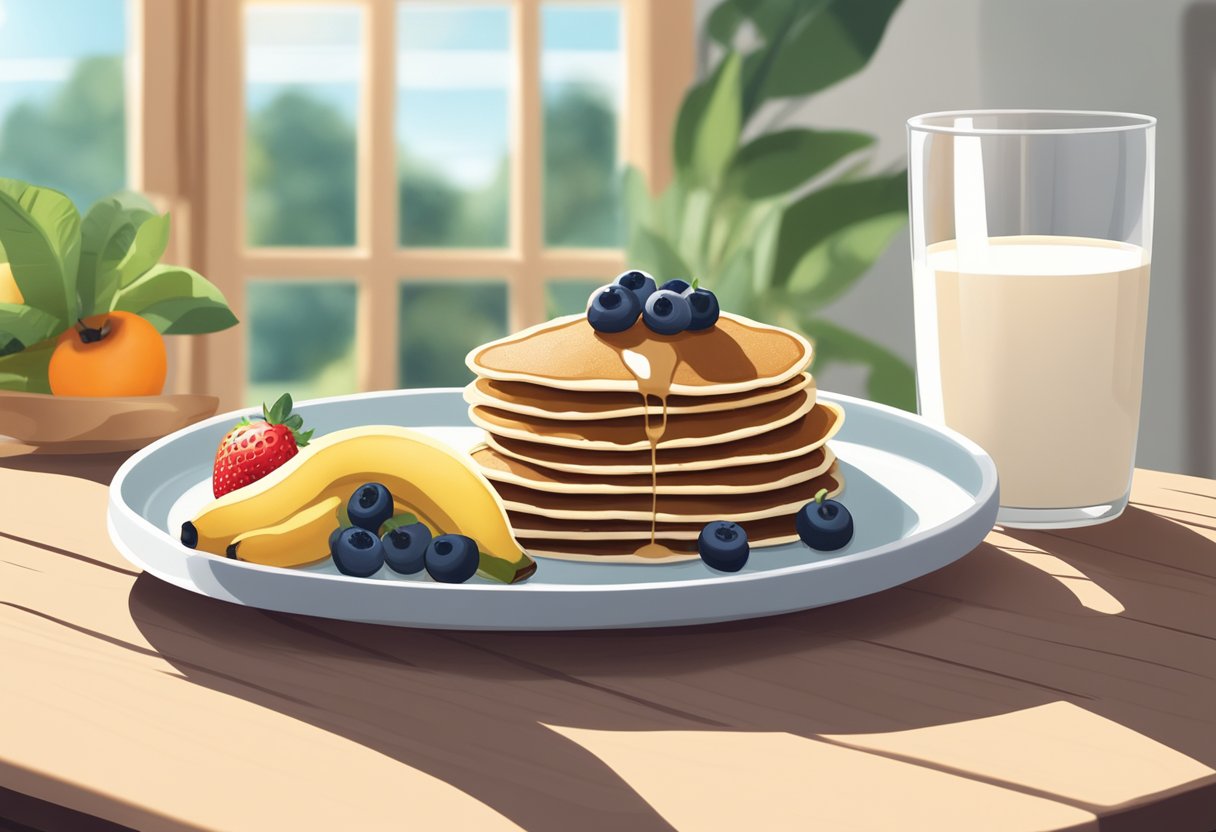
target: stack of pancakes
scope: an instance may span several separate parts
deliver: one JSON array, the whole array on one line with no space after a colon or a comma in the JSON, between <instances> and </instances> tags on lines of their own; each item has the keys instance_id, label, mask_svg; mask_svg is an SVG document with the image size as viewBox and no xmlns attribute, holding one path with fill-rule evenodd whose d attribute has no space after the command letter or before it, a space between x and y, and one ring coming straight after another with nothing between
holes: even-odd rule
<instances>
[{"instance_id":1,"label":"stack of pancakes","mask_svg":"<svg viewBox=\"0 0 1216 832\"><path fill-rule=\"evenodd\" d=\"M533 554L562 558L651 563L696 556L698 536L705 522L730 519L744 527L753 547L797 540L793 514L823 488L833 496L844 488L835 458L825 442L840 428L844 413L834 404L816 401L816 389L810 373L811 345L795 333L724 313L711 330L658 336L639 323L621 334L596 333L581 315L559 318L473 350L466 361L478 378L465 389L472 421L487 431L486 443L473 449L473 457L503 499L518 542ZM668 551L661 557L634 554L651 540L651 534ZM670 379L646 377L667 365Z\"/></svg>"}]
</instances>

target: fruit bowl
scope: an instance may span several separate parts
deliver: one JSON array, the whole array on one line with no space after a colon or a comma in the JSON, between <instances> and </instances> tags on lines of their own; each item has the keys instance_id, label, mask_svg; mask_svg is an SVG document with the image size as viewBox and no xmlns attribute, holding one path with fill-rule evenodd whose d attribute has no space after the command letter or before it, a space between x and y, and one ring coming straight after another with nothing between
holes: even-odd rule
<instances>
[{"instance_id":1,"label":"fruit bowl","mask_svg":"<svg viewBox=\"0 0 1216 832\"><path fill-rule=\"evenodd\" d=\"M180 395L121 397L69 397L40 394L0 391L0 436L7 436L42 453L75 454L100 453L134 450L162 437L214 415L218 407L218 397L202 395Z\"/></svg>"}]
</instances>

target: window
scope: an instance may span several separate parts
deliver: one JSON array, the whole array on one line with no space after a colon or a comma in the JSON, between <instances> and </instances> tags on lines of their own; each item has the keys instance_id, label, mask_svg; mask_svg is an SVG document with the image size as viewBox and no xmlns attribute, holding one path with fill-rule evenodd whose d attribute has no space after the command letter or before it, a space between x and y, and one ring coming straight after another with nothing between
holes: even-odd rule
<instances>
[{"instance_id":1,"label":"window","mask_svg":"<svg viewBox=\"0 0 1216 832\"><path fill-rule=\"evenodd\" d=\"M226 405L254 404L288 390L300 398L374 389L463 384L469 377L462 358L476 344L584 305L591 287L623 269L623 215L618 183L624 164L635 164L656 183L662 181L676 106L693 73L693 0L209 0L204 4L165 4L136 2L142 22L143 72L142 189L170 195L186 260L208 275L227 295L243 326L196 340L175 365L188 388L219 394Z\"/></svg>"},{"instance_id":2,"label":"window","mask_svg":"<svg viewBox=\"0 0 1216 832\"><path fill-rule=\"evenodd\" d=\"M346 6L248 5L245 15L245 117L246 239L249 246L349 246L355 244L356 142L362 88L363 9Z\"/></svg>"},{"instance_id":3,"label":"window","mask_svg":"<svg viewBox=\"0 0 1216 832\"><path fill-rule=\"evenodd\" d=\"M124 77L127 33L125 0L0 0L0 176L27 180L64 191L84 210L100 197L126 185L126 101Z\"/></svg>"}]
</instances>

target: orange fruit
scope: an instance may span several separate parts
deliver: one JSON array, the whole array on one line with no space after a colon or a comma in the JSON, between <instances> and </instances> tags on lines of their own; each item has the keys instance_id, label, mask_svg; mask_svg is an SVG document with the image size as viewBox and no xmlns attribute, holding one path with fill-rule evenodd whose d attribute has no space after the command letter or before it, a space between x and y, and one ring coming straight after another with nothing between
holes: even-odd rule
<instances>
[{"instance_id":1,"label":"orange fruit","mask_svg":"<svg viewBox=\"0 0 1216 832\"><path fill-rule=\"evenodd\" d=\"M114 311L89 317L75 327L61 334L50 361L48 373L51 390L55 395L94 397L119 396L148 396L160 394L164 385L167 369L165 340L152 324L136 314L123 311Z\"/></svg>"}]
</instances>

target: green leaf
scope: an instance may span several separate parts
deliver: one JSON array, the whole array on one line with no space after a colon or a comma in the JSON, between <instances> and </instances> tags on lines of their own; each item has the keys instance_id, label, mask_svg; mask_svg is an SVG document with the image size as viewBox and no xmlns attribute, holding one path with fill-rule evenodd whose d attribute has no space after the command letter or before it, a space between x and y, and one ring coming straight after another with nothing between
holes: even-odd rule
<instances>
[{"instance_id":1,"label":"green leaf","mask_svg":"<svg viewBox=\"0 0 1216 832\"><path fill-rule=\"evenodd\" d=\"M48 314L30 306L15 304L0 303L0 332L21 342L22 345L33 345L59 334L63 328L59 320Z\"/></svg>"},{"instance_id":2,"label":"green leaf","mask_svg":"<svg viewBox=\"0 0 1216 832\"><path fill-rule=\"evenodd\" d=\"M633 166L627 166L622 175L622 193L628 222L630 226L650 224L653 211L653 201L644 177L639 169Z\"/></svg>"},{"instance_id":3,"label":"green leaf","mask_svg":"<svg viewBox=\"0 0 1216 832\"><path fill-rule=\"evenodd\" d=\"M751 249L742 249L737 251L716 276L714 284L712 288L723 310L748 316L755 301L755 295L752 288L750 263L751 257Z\"/></svg>"},{"instance_id":4,"label":"green leaf","mask_svg":"<svg viewBox=\"0 0 1216 832\"><path fill-rule=\"evenodd\" d=\"M158 263L167 246L170 232L170 214L159 215L148 218L138 226L133 242L126 255L116 268L119 289L127 287Z\"/></svg>"},{"instance_id":5,"label":"green leaf","mask_svg":"<svg viewBox=\"0 0 1216 832\"><path fill-rule=\"evenodd\" d=\"M805 316L800 326L815 346L814 369L819 373L826 365L836 362L858 364L868 367L867 396L872 400L914 412L916 408L915 374L911 366L893 353L869 340L822 319Z\"/></svg>"},{"instance_id":6,"label":"green leaf","mask_svg":"<svg viewBox=\"0 0 1216 832\"><path fill-rule=\"evenodd\" d=\"M419 522L418 517L411 513L406 512L394 516L383 523L381 527L381 535L386 534L392 530Z\"/></svg>"},{"instance_id":7,"label":"green leaf","mask_svg":"<svg viewBox=\"0 0 1216 832\"><path fill-rule=\"evenodd\" d=\"M845 131L817 131L806 129L793 129L764 135L743 146L735 157L726 176L724 188L754 199L775 196L794 190L815 176L825 171L848 155L873 143L873 137L865 134Z\"/></svg>"},{"instance_id":8,"label":"green leaf","mask_svg":"<svg viewBox=\"0 0 1216 832\"><path fill-rule=\"evenodd\" d=\"M128 190L117 190L98 202L109 201L116 202L122 211L132 216L145 215L150 216L157 215L158 211L151 201L140 192Z\"/></svg>"},{"instance_id":9,"label":"green leaf","mask_svg":"<svg viewBox=\"0 0 1216 832\"><path fill-rule=\"evenodd\" d=\"M117 293L112 304L113 309L134 312L146 318L163 333L168 335L209 333L230 327L238 322L232 313L219 289L193 270L177 266L159 265L151 268L145 274Z\"/></svg>"},{"instance_id":10,"label":"green leaf","mask_svg":"<svg viewBox=\"0 0 1216 832\"><path fill-rule=\"evenodd\" d=\"M150 322L164 335L189 335L206 334L223 330L236 325L239 321L226 304L213 302L195 298L183 298L156 303L138 313Z\"/></svg>"},{"instance_id":11,"label":"green leaf","mask_svg":"<svg viewBox=\"0 0 1216 832\"><path fill-rule=\"evenodd\" d=\"M768 41L779 35L783 27L787 27L800 16L812 13L826 0L798 0L794 2L787 0L725 0L716 7L707 20L706 31L710 38L724 46L730 46L742 25L750 21L761 39Z\"/></svg>"},{"instance_id":12,"label":"green leaf","mask_svg":"<svg viewBox=\"0 0 1216 832\"><path fill-rule=\"evenodd\" d=\"M679 253L664 239L645 228L635 228L629 246L629 261L634 267L643 269L656 276L657 281L661 282L673 276L690 276L691 271Z\"/></svg>"},{"instance_id":13,"label":"green leaf","mask_svg":"<svg viewBox=\"0 0 1216 832\"><path fill-rule=\"evenodd\" d=\"M829 0L811 14L801 16L782 40L759 87L758 96L760 100L809 95L824 89L857 72L866 65L878 47L888 23L901 0Z\"/></svg>"},{"instance_id":14,"label":"green leaf","mask_svg":"<svg viewBox=\"0 0 1216 832\"><path fill-rule=\"evenodd\" d=\"M677 169L696 183L714 187L737 149L742 126L741 71L742 59L738 53L730 52L719 64L712 75L686 95L677 120L674 141L674 154Z\"/></svg>"},{"instance_id":15,"label":"green leaf","mask_svg":"<svg viewBox=\"0 0 1216 832\"><path fill-rule=\"evenodd\" d=\"M48 188L39 188L14 179L0 179L0 244L4 249L18 287L26 303L59 320L64 327L77 318L76 278L80 249L80 216L72 202L66 195Z\"/></svg>"},{"instance_id":16,"label":"green leaf","mask_svg":"<svg viewBox=\"0 0 1216 832\"><path fill-rule=\"evenodd\" d=\"M753 290L759 294L767 293L772 287L780 231L784 216L784 208L779 206L770 211L759 224L751 238L754 242L752 248L752 260Z\"/></svg>"},{"instance_id":17,"label":"green leaf","mask_svg":"<svg viewBox=\"0 0 1216 832\"><path fill-rule=\"evenodd\" d=\"M822 241L802 258L789 278L786 287L789 292L800 295L799 302L820 307L842 293L867 271L888 246L893 236L906 225L906 214L900 211L867 219L841 229Z\"/></svg>"},{"instance_id":18,"label":"green leaf","mask_svg":"<svg viewBox=\"0 0 1216 832\"><path fill-rule=\"evenodd\" d=\"M79 262L77 291L81 305L81 316L107 311L118 286L117 269L135 242L136 229L147 220L156 216L155 210L143 196L133 192L118 192L96 202L85 215L81 227L81 253Z\"/></svg>"},{"instance_id":19,"label":"green leaf","mask_svg":"<svg viewBox=\"0 0 1216 832\"><path fill-rule=\"evenodd\" d=\"M287 418L292 414L293 402L290 393L284 393L269 408L264 402L262 408L264 420L273 424L284 424Z\"/></svg>"},{"instance_id":20,"label":"green leaf","mask_svg":"<svg viewBox=\"0 0 1216 832\"><path fill-rule=\"evenodd\" d=\"M48 340L13 354L0 357L0 389L34 393L51 393L48 376L48 370L50 359L56 345L55 340Z\"/></svg>"},{"instance_id":21,"label":"green leaf","mask_svg":"<svg viewBox=\"0 0 1216 832\"><path fill-rule=\"evenodd\" d=\"M774 284L783 286L791 279L802 260L826 239L842 229L865 220L895 213L907 213L907 178L904 172L832 185L808 194L786 208L780 230L773 270Z\"/></svg>"},{"instance_id":22,"label":"green leaf","mask_svg":"<svg viewBox=\"0 0 1216 832\"><path fill-rule=\"evenodd\" d=\"M689 192L686 198L679 234L675 248L681 253L690 271L680 274L666 273L665 277L686 277L691 280L692 276L705 271L705 259L707 239L711 224L714 195L710 190L697 188Z\"/></svg>"},{"instance_id":23,"label":"green leaf","mask_svg":"<svg viewBox=\"0 0 1216 832\"><path fill-rule=\"evenodd\" d=\"M651 222L645 224L651 231L669 239L675 238L681 228L688 190L680 178L676 176L654 202Z\"/></svg>"},{"instance_id":24,"label":"green leaf","mask_svg":"<svg viewBox=\"0 0 1216 832\"><path fill-rule=\"evenodd\" d=\"M760 0L725 0L716 6L710 14L705 25L706 32L712 40L723 46L730 47L740 27L750 19L750 11L762 1Z\"/></svg>"}]
</instances>

